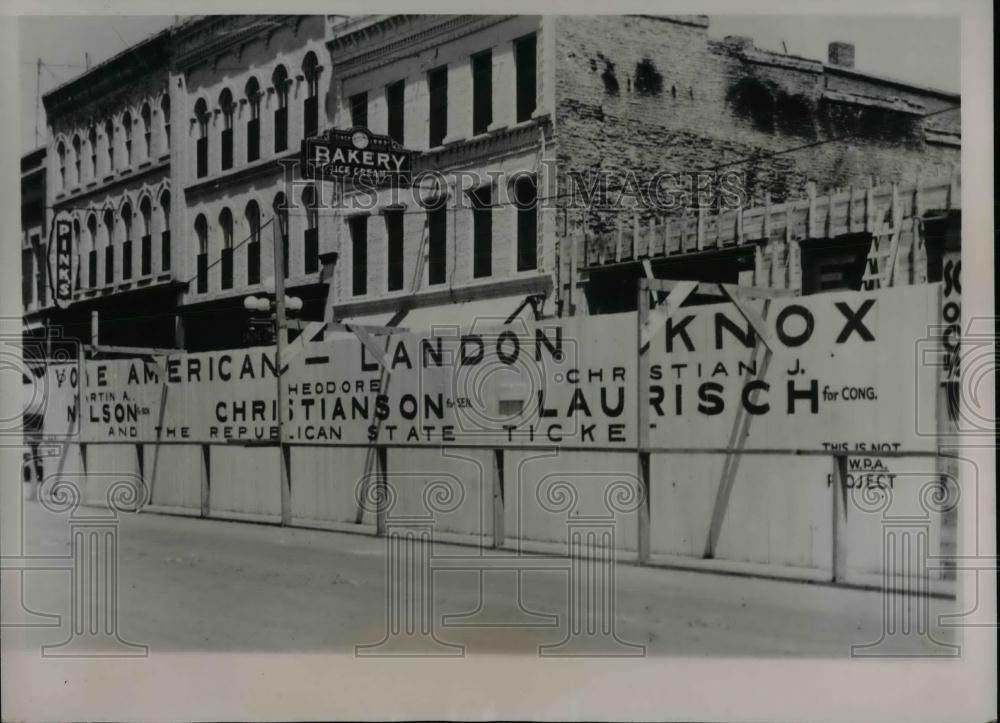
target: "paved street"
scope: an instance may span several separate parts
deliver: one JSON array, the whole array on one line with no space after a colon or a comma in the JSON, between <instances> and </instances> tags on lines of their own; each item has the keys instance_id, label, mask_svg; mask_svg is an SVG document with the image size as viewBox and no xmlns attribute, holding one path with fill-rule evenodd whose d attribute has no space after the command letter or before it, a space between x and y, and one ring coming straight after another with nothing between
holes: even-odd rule
<instances>
[{"instance_id":1,"label":"paved street","mask_svg":"<svg viewBox=\"0 0 1000 723\"><path fill-rule=\"evenodd\" d=\"M148 645L151 651L349 651L359 644L376 643L386 635L386 541L366 536L146 514L123 516L119 528L119 629L122 639ZM759 655L848 656L851 645L879 640L882 623L882 598L878 592L723 575L619 565L617 569L617 634L621 640L644 645L648 655ZM567 576L560 571L523 572L522 605L539 614L558 614L558 625L532 628L439 627L436 635L441 641L465 645L467 655L489 651L533 654L540 645L558 643L567 636ZM58 643L67 638L69 627L70 574L61 570L25 572L25 602L31 610L62 615L62 627L4 631L11 641L24 632L27 646ZM71 553L66 516L51 513L36 503L26 502L26 552L30 555L63 556ZM479 579L476 571L445 571L434 574L436 613L445 614L472 612L479 606ZM513 573L491 572L484 577L485 610L493 621L518 614L513 601ZM920 651L923 640L914 634L894 643L895 650ZM474 555L473 548L437 544L435 555ZM932 613L951 608L950 601L933 601ZM7 572L3 582L10 585L18 573ZM550 618L534 617L533 622L550 623ZM4 610L4 622L11 620L12 611Z\"/></svg>"}]
</instances>

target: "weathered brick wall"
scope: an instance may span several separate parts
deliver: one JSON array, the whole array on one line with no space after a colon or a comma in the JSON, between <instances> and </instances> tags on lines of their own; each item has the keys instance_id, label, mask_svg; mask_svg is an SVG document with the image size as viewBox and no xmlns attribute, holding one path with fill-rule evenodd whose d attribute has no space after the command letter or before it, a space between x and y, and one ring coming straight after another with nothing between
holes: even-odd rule
<instances>
[{"instance_id":1,"label":"weathered brick wall","mask_svg":"<svg viewBox=\"0 0 1000 723\"><path fill-rule=\"evenodd\" d=\"M819 189L865 184L868 178L907 181L959 161L959 148L925 142L922 120L911 115L852 104L834 103L821 98L828 76L822 63L770 53L734 43L708 40L705 17L668 19L645 17L569 16L559 18L556 54L556 118L561 194L567 193L566 172L632 171L640 183L660 172L689 173L709 169L742 172L747 198L760 200L768 191L773 201L804 195L807 181L814 181ZM929 111L947 101L915 91L905 93L893 85L880 90L875 82L837 76L839 91L900 97L923 102ZM590 227L603 231L612 223L615 213L590 211ZM748 157L751 161L731 166L719 167ZM947 122L957 124L957 112ZM941 125L944 115L933 119Z\"/></svg>"}]
</instances>

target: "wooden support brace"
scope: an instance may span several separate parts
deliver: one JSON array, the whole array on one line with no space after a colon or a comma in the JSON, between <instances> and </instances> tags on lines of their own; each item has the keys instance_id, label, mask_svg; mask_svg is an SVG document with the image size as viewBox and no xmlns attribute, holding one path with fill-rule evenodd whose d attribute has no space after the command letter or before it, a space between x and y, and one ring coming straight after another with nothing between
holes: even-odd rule
<instances>
[{"instance_id":1,"label":"wooden support brace","mask_svg":"<svg viewBox=\"0 0 1000 723\"><path fill-rule=\"evenodd\" d=\"M655 308L650 310L648 318L640 330L640 351L646 348L655 335L667 322L670 317L699 286L697 281L678 281L672 289L666 300Z\"/></svg>"},{"instance_id":2,"label":"wooden support brace","mask_svg":"<svg viewBox=\"0 0 1000 723\"><path fill-rule=\"evenodd\" d=\"M616 219L615 246L615 259L616 263L621 261L622 256L623 234L621 215L619 214Z\"/></svg>"},{"instance_id":3,"label":"wooden support brace","mask_svg":"<svg viewBox=\"0 0 1000 723\"><path fill-rule=\"evenodd\" d=\"M761 341L769 351L774 351L774 344L773 335L765 323L763 317L747 303L747 298L753 298L754 293L746 294L746 288L731 284L719 284L721 289L753 329ZM764 299L774 298L779 295L769 293L765 296L761 295ZM776 290L766 289L767 292L788 290Z\"/></svg>"},{"instance_id":4,"label":"wooden support brace","mask_svg":"<svg viewBox=\"0 0 1000 723\"><path fill-rule=\"evenodd\" d=\"M374 360L384 369L388 370L389 366L389 362L385 357L385 352L380 348L371 334L362 326L356 326L346 325L349 330L360 340Z\"/></svg>"},{"instance_id":5,"label":"wooden support brace","mask_svg":"<svg viewBox=\"0 0 1000 723\"><path fill-rule=\"evenodd\" d=\"M635 259L640 258L639 240L640 242L640 221L637 214L633 214L633 222L632 245L630 258Z\"/></svg>"},{"instance_id":6,"label":"wooden support brace","mask_svg":"<svg viewBox=\"0 0 1000 723\"><path fill-rule=\"evenodd\" d=\"M833 463L831 491L833 497L832 546L832 582L842 581L846 573L847 559L846 529L848 504L847 495L847 454L835 454L832 458Z\"/></svg>"}]
</instances>

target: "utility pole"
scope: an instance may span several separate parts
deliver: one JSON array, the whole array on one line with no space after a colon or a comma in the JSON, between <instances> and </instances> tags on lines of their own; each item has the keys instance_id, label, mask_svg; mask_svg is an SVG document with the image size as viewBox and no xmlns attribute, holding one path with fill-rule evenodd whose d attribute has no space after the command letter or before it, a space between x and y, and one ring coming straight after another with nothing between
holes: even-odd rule
<instances>
[{"instance_id":1,"label":"utility pole","mask_svg":"<svg viewBox=\"0 0 1000 723\"><path fill-rule=\"evenodd\" d=\"M275 296L275 325L276 329L275 352L275 364L277 380L277 425L279 445L281 476L281 512L282 524L288 525L291 521L290 496L290 475L288 451L283 440L283 424L284 396L282 374L282 351L286 342L287 324L285 304L284 271L284 237L288 230L284 227L287 222L287 217L275 208L275 219L273 225L274 239L273 248Z\"/></svg>"},{"instance_id":2,"label":"utility pole","mask_svg":"<svg viewBox=\"0 0 1000 723\"><path fill-rule=\"evenodd\" d=\"M40 57L38 57L36 65L36 102L35 115L34 138L34 147L37 148L39 144L39 133L38 126L40 106L40 80L42 64Z\"/></svg>"}]
</instances>

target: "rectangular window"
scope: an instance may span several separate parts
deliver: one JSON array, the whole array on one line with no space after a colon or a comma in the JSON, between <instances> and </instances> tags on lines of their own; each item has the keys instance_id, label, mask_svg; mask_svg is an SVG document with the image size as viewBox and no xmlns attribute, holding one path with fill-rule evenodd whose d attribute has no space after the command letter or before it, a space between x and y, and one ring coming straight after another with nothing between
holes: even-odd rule
<instances>
[{"instance_id":1,"label":"rectangular window","mask_svg":"<svg viewBox=\"0 0 1000 723\"><path fill-rule=\"evenodd\" d=\"M152 237L148 233L141 238L140 275L145 276L150 275L152 270Z\"/></svg>"},{"instance_id":2,"label":"rectangular window","mask_svg":"<svg viewBox=\"0 0 1000 723\"><path fill-rule=\"evenodd\" d=\"M401 80L386 87L386 95L388 119L388 135L396 142L403 146L404 140L404 99L405 81Z\"/></svg>"},{"instance_id":3,"label":"rectangular window","mask_svg":"<svg viewBox=\"0 0 1000 723\"><path fill-rule=\"evenodd\" d=\"M132 273L132 248L133 244L131 240L127 240L123 244L122 271L122 279L127 280L131 279Z\"/></svg>"},{"instance_id":4,"label":"rectangular window","mask_svg":"<svg viewBox=\"0 0 1000 723\"><path fill-rule=\"evenodd\" d=\"M447 209L443 207L428 211L428 284L432 285L445 283L447 276Z\"/></svg>"},{"instance_id":5,"label":"rectangular window","mask_svg":"<svg viewBox=\"0 0 1000 723\"><path fill-rule=\"evenodd\" d=\"M402 211L388 211L384 214L387 234L387 268L388 274L387 285L388 291L397 291L402 289L404 284L404 227L403 223L404 217Z\"/></svg>"},{"instance_id":6,"label":"rectangular window","mask_svg":"<svg viewBox=\"0 0 1000 723\"><path fill-rule=\"evenodd\" d=\"M319 230L316 226L312 228L306 228L304 232L304 273L309 274L316 273L319 269Z\"/></svg>"},{"instance_id":7,"label":"rectangular window","mask_svg":"<svg viewBox=\"0 0 1000 723\"><path fill-rule=\"evenodd\" d=\"M253 162L259 159L260 155L260 122L259 118L254 118L249 121L247 127L247 162Z\"/></svg>"},{"instance_id":8,"label":"rectangular window","mask_svg":"<svg viewBox=\"0 0 1000 723\"><path fill-rule=\"evenodd\" d=\"M247 281L249 285L260 284L260 247L261 245L259 241L252 241L247 244Z\"/></svg>"},{"instance_id":9,"label":"rectangular window","mask_svg":"<svg viewBox=\"0 0 1000 723\"><path fill-rule=\"evenodd\" d=\"M537 73L536 58L536 36L533 34L516 40L514 44L516 72L516 121L521 122L530 119L536 108Z\"/></svg>"},{"instance_id":10,"label":"rectangular window","mask_svg":"<svg viewBox=\"0 0 1000 723\"><path fill-rule=\"evenodd\" d=\"M486 132L492 120L492 51L485 51L472 57L473 95L473 134L478 135Z\"/></svg>"},{"instance_id":11,"label":"rectangular window","mask_svg":"<svg viewBox=\"0 0 1000 723\"><path fill-rule=\"evenodd\" d=\"M208 137L202 137L197 139L196 145L197 165L197 178L205 177L208 173Z\"/></svg>"},{"instance_id":12,"label":"rectangular window","mask_svg":"<svg viewBox=\"0 0 1000 723\"><path fill-rule=\"evenodd\" d=\"M232 128L225 128L221 134L221 166L222 170L227 170L233 167L233 132Z\"/></svg>"},{"instance_id":13,"label":"rectangular window","mask_svg":"<svg viewBox=\"0 0 1000 723\"><path fill-rule=\"evenodd\" d=\"M517 271L531 270L537 268L537 191L534 181L524 180L515 185L517 224Z\"/></svg>"},{"instance_id":14,"label":"rectangular window","mask_svg":"<svg viewBox=\"0 0 1000 723\"><path fill-rule=\"evenodd\" d=\"M34 273L33 266L34 254L32 249L22 249L22 302L25 307L29 306L33 301L34 285Z\"/></svg>"},{"instance_id":15,"label":"rectangular window","mask_svg":"<svg viewBox=\"0 0 1000 723\"><path fill-rule=\"evenodd\" d=\"M171 247L170 230L167 229L161 232L161 271L168 271L171 266Z\"/></svg>"},{"instance_id":16,"label":"rectangular window","mask_svg":"<svg viewBox=\"0 0 1000 723\"><path fill-rule=\"evenodd\" d=\"M96 249L93 249L88 252L88 286L91 288L96 288L98 284L97 278L98 258L98 253Z\"/></svg>"},{"instance_id":17,"label":"rectangular window","mask_svg":"<svg viewBox=\"0 0 1000 723\"><path fill-rule=\"evenodd\" d=\"M274 153L284 152L288 146L288 107L280 107L275 110L274 115Z\"/></svg>"},{"instance_id":18,"label":"rectangular window","mask_svg":"<svg viewBox=\"0 0 1000 723\"><path fill-rule=\"evenodd\" d=\"M114 246L110 244L105 247L105 275L104 280L106 286L112 285L114 281Z\"/></svg>"},{"instance_id":19,"label":"rectangular window","mask_svg":"<svg viewBox=\"0 0 1000 723\"><path fill-rule=\"evenodd\" d=\"M366 91L349 97L349 101L352 126L368 127L368 96Z\"/></svg>"},{"instance_id":20,"label":"rectangular window","mask_svg":"<svg viewBox=\"0 0 1000 723\"><path fill-rule=\"evenodd\" d=\"M316 135L318 131L318 96L314 95L306 98L304 104L304 137L308 138Z\"/></svg>"},{"instance_id":21,"label":"rectangular window","mask_svg":"<svg viewBox=\"0 0 1000 723\"><path fill-rule=\"evenodd\" d=\"M197 293L206 293L208 290L208 253L200 253L197 257L197 265L196 269L197 277Z\"/></svg>"},{"instance_id":22,"label":"rectangular window","mask_svg":"<svg viewBox=\"0 0 1000 723\"><path fill-rule=\"evenodd\" d=\"M448 70L446 65L428 72L429 118L429 144L431 148L442 145L448 131L447 123L448 103Z\"/></svg>"},{"instance_id":23,"label":"rectangular window","mask_svg":"<svg viewBox=\"0 0 1000 723\"><path fill-rule=\"evenodd\" d=\"M221 272L221 289L230 289L233 285L233 248L223 248L221 252L221 258L220 262Z\"/></svg>"},{"instance_id":24,"label":"rectangular window","mask_svg":"<svg viewBox=\"0 0 1000 723\"><path fill-rule=\"evenodd\" d=\"M489 277L492 273L492 190L488 185L471 194L473 221L473 272L474 278Z\"/></svg>"},{"instance_id":25,"label":"rectangular window","mask_svg":"<svg viewBox=\"0 0 1000 723\"><path fill-rule=\"evenodd\" d=\"M367 291L367 275L368 271L367 256L367 216L360 216L349 219L349 224L352 246L352 293L356 296L365 295Z\"/></svg>"}]
</instances>

